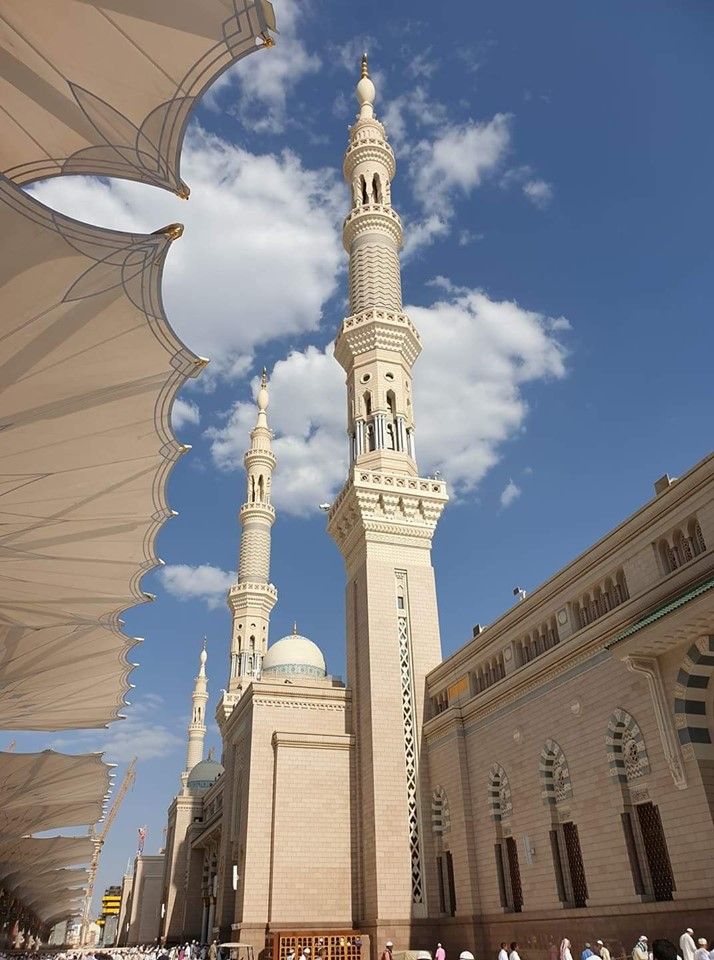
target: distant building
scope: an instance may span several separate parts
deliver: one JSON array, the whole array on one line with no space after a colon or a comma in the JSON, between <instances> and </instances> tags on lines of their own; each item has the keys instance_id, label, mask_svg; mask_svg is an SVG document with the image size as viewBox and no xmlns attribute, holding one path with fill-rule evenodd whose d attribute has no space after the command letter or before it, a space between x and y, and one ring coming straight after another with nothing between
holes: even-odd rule
<instances>
[{"instance_id":1,"label":"distant building","mask_svg":"<svg viewBox=\"0 0 714 960\"><path fill-rule=\"evenodd\" d=\"M360 107L343 164L352 199L342 234L349 257L349 313L337 336L334 354L346 373L350 467L347 482L329 509L328 528L346 562L347 686L329 676L320 648L296 631L271 645L268 621L278 595L270 580L273 455L265 374L257 396L257 420L245 458L248 496L240 510L241 542L238 576L227 597L233 619L228 682L216 710L223 743L222 762L203 758L207 688L204 650L195 687L185 772L169 815L161 893L155 905L162 938L171 943L186 939L242 941L283 960L289 948L311 944L324 960L350 960L393 939L397 948L432 948L438 939L454 954L465 948L493 957L500 941L522 940L529 960L545 960L565 934L577 945L598 935L609 941L614 956L629 950L640 932L675 939L687 925L705 929L714 909L709 869L714 855L714 455L674 482L663 479L653 500L536 590L520 597L510 610L442 663L431 541L447 498L443 480L418 476L411 369L421 350L418 332L402 309L399 260L402 226L390 203L395 157L372 107L375 93L365 62L356 92ZM458 417L457 394L444 370L444 417Z\"/></svg>"}]
</instances>

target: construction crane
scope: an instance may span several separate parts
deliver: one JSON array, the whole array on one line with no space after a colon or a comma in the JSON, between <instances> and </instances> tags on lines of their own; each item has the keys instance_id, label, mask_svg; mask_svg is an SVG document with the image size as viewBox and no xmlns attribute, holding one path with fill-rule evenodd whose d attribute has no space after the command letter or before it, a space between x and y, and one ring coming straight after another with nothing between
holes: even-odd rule
<instances>
[{"instance_id":1,"label":"construction crane","mask_svg":"<svg viewBox=\"0 0 714 960\"><path fill-rule=\"evenodd\" d=\"M109 830L128 791L135 783L137 758L135 756L131 761L111 806L102 824L101 832L97 835L96 824L90 828L89 835L93 842L93 850L89 868L89 874L83 906L80 940L80 946L86 945L90 920L91 908L101 852Z\"/></svg>"}]
</instances>

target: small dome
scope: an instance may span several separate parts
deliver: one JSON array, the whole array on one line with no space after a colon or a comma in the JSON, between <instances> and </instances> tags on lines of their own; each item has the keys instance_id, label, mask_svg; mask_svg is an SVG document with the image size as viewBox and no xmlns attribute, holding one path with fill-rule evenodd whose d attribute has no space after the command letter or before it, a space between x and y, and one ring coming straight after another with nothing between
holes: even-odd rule
<instances>
[{"instance_id":1,"label":"small dome","mask_svg":"<svg viewBox=\"0 0 714 960\"><path fill-rule=\"evenodd\" d=\"M188 775L187 784L187 789L202 790L208 789L218 778L224 771L223 766L215 760L209 759L201 761L195 765Z\"/></svg>"},{"instance_id":2,"label":"small dome","mask_svg":"<svg viewBox=\"0 0 714 960\"><path fill-rule=\"evenodd\" d=\"M267 678L284 675L312 677L320 679L326 677L326 666L324 657L318 646L311 640L294 632L293 634L282 638L268 648L262 664L262 677Z\"/></svg>"}]
</instances>

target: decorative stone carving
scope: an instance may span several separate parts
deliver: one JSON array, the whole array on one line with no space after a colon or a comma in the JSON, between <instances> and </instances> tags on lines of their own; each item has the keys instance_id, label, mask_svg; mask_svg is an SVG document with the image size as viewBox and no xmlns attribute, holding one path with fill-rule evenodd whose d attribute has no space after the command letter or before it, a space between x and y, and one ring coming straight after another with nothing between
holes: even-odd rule
<instances>
[{"instance_id":1,"label":"decorative stone carving","mask_svg":"<svg viewBox=\"0 0 714 960\"><path fill-rule=\"evenodd\" d=\"M625 661L629 670L646 676L664 754L675 785L679 789L686 789L687 783L680 744L669 709L658 661L655 657L628 656Z\"/></svg>"}]
</instances>

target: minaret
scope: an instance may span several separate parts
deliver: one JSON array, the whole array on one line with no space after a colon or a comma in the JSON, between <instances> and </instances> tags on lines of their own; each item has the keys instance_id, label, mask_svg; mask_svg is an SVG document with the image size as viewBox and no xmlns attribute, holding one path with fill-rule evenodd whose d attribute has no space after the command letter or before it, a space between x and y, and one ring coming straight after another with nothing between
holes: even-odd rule
<instances>
[{"instance_id":1,"label":"minaret","mask_svg":"<svg viewBox=\"0 0 714 960\"><path fill-rule=\"evenodd\" d=\"M207 655L205 638L204 644L200 654L200 665L199 672L196 678L192 698L192 711L191 718L188 728L188 741L185 772L180 776L182 784L185 789L190 772L203 758L204 744L206 732L205 716L208 697L206 667Z\"/></svg>"},{"instance_id":2,"label":"minaret","mask_svg":"<svg viewBox=\"0 0 714 960\"><path fill-rule=\"evenodd\" d=\"M266 413L269 402L267 373L264 368L256 400L258 412L256 425L250 434L251 444L245 454L244 461L247 477L247 498L239 513L241 532L238 580L229 590L228 603L233 619L230 659L230 674L227 694L223 699L223 715L230 712L245 686L252 680L260 678L262 663L267 647L270 614L277 600L277 590L269 581L271 542L271 529L275 519L275 511L271 503L271 481L276 459L272 451L272 433L269 428Z\"/></svg>"},{"instance_id":3,"label":"minaret","mask_svg":"<svg viewBox=\"0 0 714 960\"><path fill-rule=\"evenodd\" d=\"M343 224L343 242L349 257L349 315L343 322L335 342L335 356L346 372L351 469L346 483L330 509L328 528L344 557L347 573L347 674L353 697L357 772L355 804L359 835L355 848L360 854L357 885L361 892L358 926L382 944L386 935L408 944L413 921L427 916L427 851L430 816L427 797L421 795L419 772L425 675L441 661L437 601L431 558L431 539L447 498L444 482L418 476L415 448L415 424L412 397L412 368L421 350L419 334L402 308L399 252L402 242L402 224L391 204L391 184L397 165L382 124L374 116L375 91L365 54L356 93L360 111L350 131L343 169L351 194L351 208Z\"/></svg>"}]
</instances>

